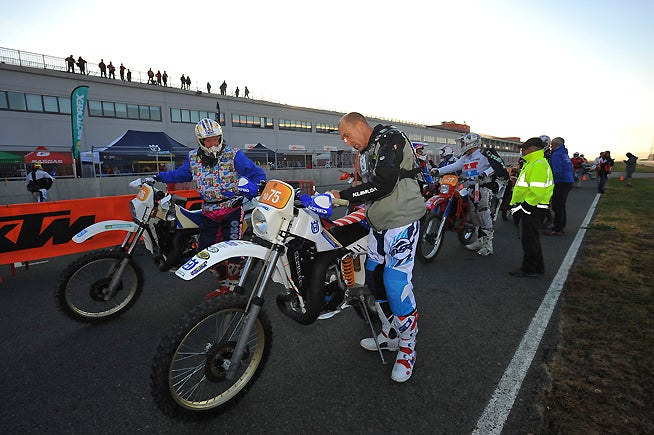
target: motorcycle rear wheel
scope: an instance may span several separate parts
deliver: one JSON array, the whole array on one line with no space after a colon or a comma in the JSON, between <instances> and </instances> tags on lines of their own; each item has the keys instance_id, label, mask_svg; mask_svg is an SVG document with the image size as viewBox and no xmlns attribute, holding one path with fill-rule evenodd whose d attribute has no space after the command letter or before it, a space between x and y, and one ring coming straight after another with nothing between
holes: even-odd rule
<instances>
[{"instance_id":1,"label":"motorcycle rear wheel","mask_svg":"<svg viewBox=\"0 0 654 435\"><path fill-rule=\"evenodd\" d=\"M441 248L445 233L445 225L440 233L438 231L442 221L442 217L436 214L430 213L426 218L423 225L421 225L420 234L416 255L421 262L426 263L433 261Z\"/></svg>"},{"instance_id":2,"label":"motorcycle rear wheel","mask_svg":"<svg viewBox=\"0 0 654 435\"><path fill-rule=\"evenodd\" d=\"M73 320L86 323L97 323L110 320L119 316L132 307L142 292L143 284L143 273L140 267L130 258L121 278L118 291L112 296L108 293L108 286L120 263L124 259L126 254L120 249L107 249L89 253L81 257L69 265L60 276L55 291L55 297L58 309Z\"/></svg>"},{"instance_id":3,"label":"motorcycle rear wheel","mask_svg":"<svg viewBox=\"0 0 654 435\"><path fill-rule=\"evenodd\" d=\"M227 380L225 364L231 357L241 332L248 300L245 296L230 294L206 301L190 311L174 325L166 337L162 339L152 364L151 381L151 392L158 407L167 416L186 420L204 418L219 414L235 404L257 380L266 364L272 347L272 325L263 309L258 315L243 358L234 379Z\"/></svg>"}]
</instances>

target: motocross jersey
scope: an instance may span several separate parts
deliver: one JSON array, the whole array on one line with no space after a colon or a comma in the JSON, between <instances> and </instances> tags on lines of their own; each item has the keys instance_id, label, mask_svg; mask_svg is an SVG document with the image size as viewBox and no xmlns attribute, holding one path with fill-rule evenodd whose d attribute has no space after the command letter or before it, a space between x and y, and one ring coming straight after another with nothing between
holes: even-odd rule
<instances>
[{"instance_id":1,"label":"motocross jersey","mask_svg":"<svg viewBox=\"0 0 654 435\"><path fill-rule=\"evenodd\" d=\"M360 152L359 169L362 181L360 185L347 188L340 192L342 198L353 201L366 203L366 216L373 229L378 231L402 227L418 220L424 215L426 209L419 185L414 176L410 175L414 169L415 155L410 141L395 127L385 127L379 124L373 129L367 148Z\"/></svg>"},{"instance_id":2,"label":"motocross jersey","mask_svg":"<svg viewBox=\"0 0 654 435\"><path fill-rule=\"evenodd\" d=\"M462 175L467 179L475 182L481 173L488 177L493 175L494 171L487 157L483 155L480 149L477 149L469 155L464 155L454 162L438 169L440 174L454 173L458 171L462 171Z\"/></svg>"},{"instance_id":3,"label":"motocross jersey","mask_svg":"<svg viewBox=\"0 0 654 435\"><path fill-rule=\"evenodd\" d=\"M526 155L522 157L525 161L514 187L511 200L511 204L516 204L526 202L530 205L542 208L547 208L554 189L554 184L552 171L550 165L544 157L544 151L540 149Z\"/></svg>"},{"instance_id":4,"label":"motocross jersey","mask_svg":"<svg viewBox=\"0 0 654 435\"><path fill-rule=\"evenodd\" d=\"M194 181L196 188L203 200L202 210L206 212L233 207L229 199L238 193L238 181L240 177L244 177L256 184L266 179L265 173L240 150L226 146L219 157L218 162L215 166L207 166L203 165L197 149L190 151L184 163L178 169L160 173L158 179L166 183L174 183L190 181Z\"/></svg>"}]
</instances>

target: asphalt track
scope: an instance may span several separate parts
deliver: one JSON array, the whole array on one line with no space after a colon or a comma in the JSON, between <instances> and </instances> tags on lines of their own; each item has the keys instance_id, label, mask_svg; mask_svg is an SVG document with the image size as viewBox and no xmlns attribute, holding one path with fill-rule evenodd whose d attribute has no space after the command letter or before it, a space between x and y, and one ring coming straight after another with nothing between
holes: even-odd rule
<instances>
[{"instance_id":1,"label":"asphalt track","mask_svg":"<svg viewBox=\"0 0 654 435\"><path fill-rule=\"evenodd\" d=\"M150 366L157 345L172 323L212 289L213 279L206 275L185 283L170 273L158 273L147 255L137 259L146 272L144 292L135 306L121 317L108 323L92 326L73 322L57 311L52 294L59 273L74 257L54 258L10 274L8 265L0 268L4 281L0 286L0 360L2 365L0 434L63 433L69 434L164 433L180 434L227 433L387 433L464 434L474 432L501 380L518 393L507 411L502 433L528 433L538 429L538 391L547 380L543 364L555 351L560 298L549 322L542 325L543 339L535 343L533 363L517 351L596 195L591 181L569 193L567 227L565 236L542 236L547 273L538 278L513 278L506 273L519 266L522 254L516 228L509 222L496 222L495 255L483 258L460 247L453 233L448 233L442 251L431 265L416 264L413 280L420 314L416 367L412 379L401 385L390 380L391 365L382 365L377 354L360 349L358 339L367 336L367 327L351 310L309 326L300 326L278 312L272 297L279 291L273 288L266 307L273 324L273 350L261 378L241 401L218 417L198 422L173 421L159 412L149 393ZM523 381L506 370L515 355L527 371ZM480 434L493 430L482 426Z\"/></svg>"}]
</instances>

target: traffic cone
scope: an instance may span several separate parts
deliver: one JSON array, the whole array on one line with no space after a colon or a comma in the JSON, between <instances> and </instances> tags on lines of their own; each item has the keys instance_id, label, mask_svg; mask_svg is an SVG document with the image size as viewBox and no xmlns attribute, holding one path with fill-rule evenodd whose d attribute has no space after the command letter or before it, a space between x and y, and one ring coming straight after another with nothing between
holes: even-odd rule
<instances>
[{"instance_id":1,"label":"traffic cone","mask_svg":"<svg viewBox=\"0 0 654 435\"><path fill-rule=\"evenodd\" d=\"M586 179L586 175L583 175L582 177L582 181L586 181L587 177Z\"/></svg>"},{"instance_id":2,"label":"traffic cone","mask_svg":"<svg viewBox=\"0 0 654 435\"><path fill-rule=\"evenodd\" d=\"M624 176L620 176L620 181L624 181Z\"/></svg>"}]
</instances>

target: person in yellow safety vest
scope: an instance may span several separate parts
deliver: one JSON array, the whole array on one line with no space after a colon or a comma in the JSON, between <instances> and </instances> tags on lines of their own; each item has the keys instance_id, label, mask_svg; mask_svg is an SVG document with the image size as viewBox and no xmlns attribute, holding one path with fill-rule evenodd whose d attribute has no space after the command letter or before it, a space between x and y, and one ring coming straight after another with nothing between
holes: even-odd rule
<instances>
[{"instance_id":1,"label":"person in yellow safety vest","mask_svg":"<svg viewBox=\"0 0 654 435\"><path fill-rule=\"evenodd\" d=\"M539 234L542 220L547 212L554 187L553 174L550 166L544 155L544 149L545 144L541 138L533 137L520 145L522 157L525 162L514 187L511 202L513 217L516 224L522 223L521 238L523 253L522 267L508 273L516 277L531 277L544 273L544 264Z\"/></svg>"}]
</instances>

